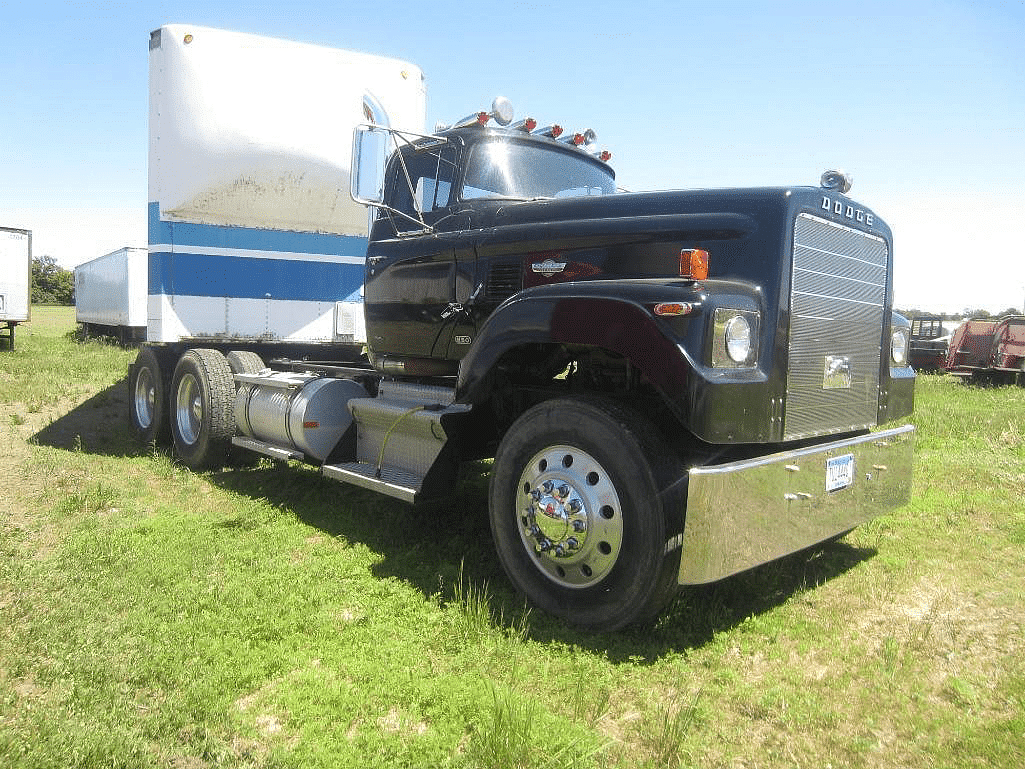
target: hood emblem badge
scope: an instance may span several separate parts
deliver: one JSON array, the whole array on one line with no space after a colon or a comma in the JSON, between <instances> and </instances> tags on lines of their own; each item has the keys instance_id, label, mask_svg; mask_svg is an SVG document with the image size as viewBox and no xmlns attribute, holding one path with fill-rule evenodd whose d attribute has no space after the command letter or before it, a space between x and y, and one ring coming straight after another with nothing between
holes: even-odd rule
<instances>
[{"instance_id":1,"label":"hood emblem badge","mask_svg":"<svg viewBox=\"0 0 1025 769\"><path fill-rule=\"evenodd\" d=\"M563 272L567 266L567 262L557 262L550 258L540 262L536 262L532 264L531 268L534 273L538 273L545 276L551 276Z\"/></svg>"},{"instance_id":2,"label":"hood emblem badge","mask_svg":"<svg viewBox=\"0 0 1025 769\"><path fill-rule=\"evenodd\" d=\"M849 357L845 356L827 355L824 360L823 389L850 389L852 381L851 367Z\"/></svg>"}]
</instances>

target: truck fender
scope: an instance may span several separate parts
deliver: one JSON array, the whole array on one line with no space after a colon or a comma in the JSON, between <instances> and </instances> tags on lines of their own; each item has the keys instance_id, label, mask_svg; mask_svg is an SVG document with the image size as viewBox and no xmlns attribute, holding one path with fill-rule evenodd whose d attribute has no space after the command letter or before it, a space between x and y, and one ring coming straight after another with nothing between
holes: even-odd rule
<instances>
[{"instance_id":1,"label":"truck fender","mask_svg":"<svg viewBox=\"0 0 1025 769\"><path fill-rule=\"evenodd\" d=\"M457 402L475 403L487 396L486 375L509 350L522 345L550 343L599 347L623 356L639 369L664 393L685 389L693 365L684 349L665 334L649 311L636 302L606 295L590 296L577 293L564 295L538 295L525 292L503 304L488 318L460 366L456 395Z\"/></svg>"}]
</instances>

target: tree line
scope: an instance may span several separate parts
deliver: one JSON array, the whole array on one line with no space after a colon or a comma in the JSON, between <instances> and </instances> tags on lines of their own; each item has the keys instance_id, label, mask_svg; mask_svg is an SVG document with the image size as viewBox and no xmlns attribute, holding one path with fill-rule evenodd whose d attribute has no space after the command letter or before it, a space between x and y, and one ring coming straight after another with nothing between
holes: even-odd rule
<instances>
[{"instance_id":1,"label":"tree line","mask_svg":"<svg viewBox=\"0 0 1025 769\"><path fill-rule=\"evenodd\" d=\"M959 312L949 313L924 311L916 308L908 309L895 309L896 312L910 319L921 317L939 318L943 320L959 321L966 319L977 319L1000 318L1012 315L1023 315L1022 311L1014 307L1010 307L1000 312L994 313L981 309L966 308Z\"/></svg>"},{"instance_id":2,"label":"tree line","mask_svg":"<svg viewBox=\"0 0 1025 769\"><path fill-rule=\"evenodd\" d=\"M31 285L31 303L39 304L73 305L75 301L74 292L74 272L60 267L54 257L46 255L32 258Z\"/></svg>"}]
</instances>

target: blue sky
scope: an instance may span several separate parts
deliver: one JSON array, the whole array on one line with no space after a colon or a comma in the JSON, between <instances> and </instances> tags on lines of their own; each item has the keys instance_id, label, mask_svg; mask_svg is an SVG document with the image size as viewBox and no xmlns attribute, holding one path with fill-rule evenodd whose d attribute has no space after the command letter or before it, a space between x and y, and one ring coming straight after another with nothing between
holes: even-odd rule
<instances>
[{"instance_id":1,"label":"blue sky","mask_svg":"<svg viewBox=\"0 0 1025 769\"><path fill-rule=\"evenodd\" d=\"M69 267L124 245L145 245L148 34L162 24L183 22L279 37L407 59L422 67L428 82L428 126L473 112L501 92L524 114L575 128L593 127L613 154L620 184L630 189L817 184L822 170L839 167L855 176L851 196L887 220L895 235L896 300L899 306L950 311L979 307L994 312L1025 304L1025 191L1025 0L892 2L657 2L653 0L570 2L336 2L52 2L41 0L0 6L0 84L0 225L33 229L35 255L50 254Z\"/></svg>"}]
</instances>

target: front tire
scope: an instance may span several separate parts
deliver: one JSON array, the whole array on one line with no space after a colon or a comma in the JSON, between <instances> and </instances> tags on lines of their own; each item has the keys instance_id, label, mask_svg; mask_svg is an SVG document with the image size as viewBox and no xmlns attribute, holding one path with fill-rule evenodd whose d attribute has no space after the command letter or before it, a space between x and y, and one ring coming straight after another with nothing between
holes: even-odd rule
<instances>
[{"instance_id":1,"label":"front tire","mask_svg":"<svg viewBox=\"0 0 1025 769\"><path fill-rule=\"evenodd\" d=\"M500 560L514 585L537 607L572 624L592 630L609 631L654 619L676 592L681 549L667 544L682 531L683 507L674 483L682 474L680 463L650 422L638 413L608 400L563 398L544 402L525 412L506 433L496 455L490 490L490 510L492 530Z\"/></svg>"},{"instance_id":2,"label":"front tire","mask_svg":"<svg viewBox=\"0 0 1025 769\"><path fill-rule=\"evenodd\" d=\"M193 470L203 470L221 467L227 462L234 428L234 381L228 364L221 352L211 349L189 349L179 360L174 372L171 391L171 429L175 453L186 466Z\"/></svg>"}]
</instances>

